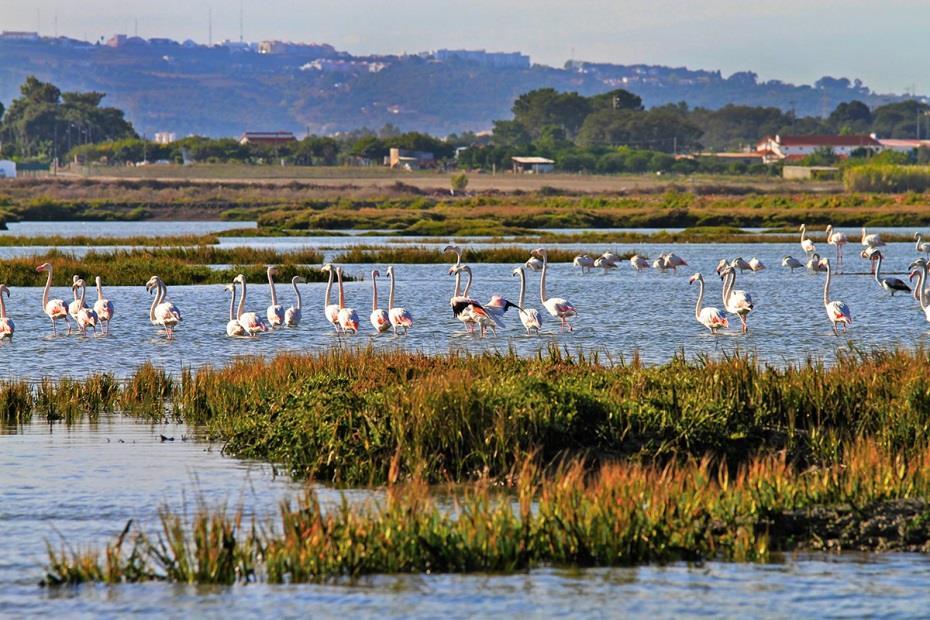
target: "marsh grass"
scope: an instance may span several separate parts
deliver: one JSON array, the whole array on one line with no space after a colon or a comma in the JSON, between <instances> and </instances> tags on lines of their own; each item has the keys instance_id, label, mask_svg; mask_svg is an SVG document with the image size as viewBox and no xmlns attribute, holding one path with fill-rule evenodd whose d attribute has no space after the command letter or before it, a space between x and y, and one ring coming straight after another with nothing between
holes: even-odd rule
<instances>
[{"instance_id":1,"label":"marsh grass","mask_svg":"<svg viewBox=\"0 0 930 620\"><path fill-rule=\"evenodd\" d=\"M128 246L161 247L215 245L219 244L218 235L188 235L153 237L149 236L114 237L106 236L36 236L0 235L0 247L59 246Z\"/></svg>"},{"instance_id":2,"label":"marsh grass","mask_svg":"<svg viewBox=\"0 0 930 620\"><path fill-rule=\"evenodd\" d=\"M420 247L356 246L342 252L334 258L334 262L349 264L377 264L381 263L396 264L433 264L450 262L450 255L432 248ZM524 263L530 256L530 250L518 247L501 247L478 249L464 247L462 260L467 263ZM576 256L590 252L556 249L551 249L547 260L553 263L571 263ZM628 259L633 253L620 253L621 258Z\"/></svg>"},{"instance_id":3,"label":"marsh grass","mask_svg":"<svg viewBox=\"0 0 930 620\"><path fill-rule=\"evenodd\" d=\"M201 506L191 517L162 511L160 533L136 533L127 552L122 549L126 532L102 552L49 549L46 585L161 580L184 583L229 584L262 580L273 583L321 582L376 573L425 573L511 572L545 565L579 567L631 565L653 562L708 560L765 561L776 551L818 547L823 541L812 511L827 506L848 506L862 519L880 512L887 503L905 499L925 500L930 492L930 452L921 449L907 458L864 440L846 446L844 464L800 470L780 454L755 457L734 471L705 458L663 465L612 462L592 472L588 463L576 460L547 475L526 459L514 470L511 482L504 490L485 479L457 489L451 504L420 480L388 486L386 500L359 505L342 504L325 512L312 489L294 503L283 502L276 522L245 522L241 514ZM930 542L930 531L922 514L878 541L870 532L842 540L851 546ZM809 529L789 534L780 524L789 516L796 520L798 513L807 514Z\"/></svg>"}]
</instances>

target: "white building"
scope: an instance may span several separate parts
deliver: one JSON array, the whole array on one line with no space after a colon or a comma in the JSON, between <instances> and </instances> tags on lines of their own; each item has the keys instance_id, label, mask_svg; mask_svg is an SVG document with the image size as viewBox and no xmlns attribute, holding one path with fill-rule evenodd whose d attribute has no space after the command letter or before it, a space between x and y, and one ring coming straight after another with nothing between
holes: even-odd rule
<instances>
[{"instance_id":1,"label":"white building","mask_svg":"<svg viewBox=\"0 0 930 620\"><path fill-rule=\"evenodd\" d=\"M530 156L524 157L516 156L512 158L514 174L541 174L553 172L555 161L550 159L536 156Z\"/></svg>"},{"instance_id":2,"label":"white building","mask_svg":"<svg viewBox=\"0 0 930 620\"><path fill-rule=\"evenodd\" d=\"M0 179L5 178L16 178L17 174L17 170L15 162L8 160L0 160Z\"/></svg>"},{"instance_id":3,"label":"white building","mask_svg":"<svg viewBox=\"0 0 930 620\"><path fill-rule=\"evenodd\" d=\"M838 158L847 158L855 151L862 149L870 150L876 152L883 150L882 144L871 135L837 135L783 136L767 136L758 142L756 146L756 151L763 154L763 162L770 163L781 161L796 161L823 149L830 149Z\"/></svg>"},{"instance_id":4,"label":"white building","mask_svg":"<svg viewBox=\"0 0 930 620\"><path fill-rule=\"evenodd\" d=\"M169 144L174 142L177 140L175 132L158 132L154 134L154 142L158 144Z\"/></svg>"},{"instance_id":5,"label":"white building","mask_svg":"<svg viewBox=\"0 0 930 620\"><path fill-rule=\"evenodd\" d=\"M884 150L888 150L907 153L920 148L930 148L930 140L904 139L878 139Z\"/></svg>"}]
</instances>

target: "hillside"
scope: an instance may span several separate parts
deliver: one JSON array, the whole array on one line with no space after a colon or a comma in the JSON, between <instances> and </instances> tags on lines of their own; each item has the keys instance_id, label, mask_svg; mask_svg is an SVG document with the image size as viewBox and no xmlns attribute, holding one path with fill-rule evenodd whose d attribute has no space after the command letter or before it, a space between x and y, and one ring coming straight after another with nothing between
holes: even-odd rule
<instances>
[{"instance_id":1,"label":"hillside","mask_svg":"<svg viewBox=\"0 0 930 620\"><path fill-rule=\"evenodd\" d=\"M761 82L750 72L724 77L718 72L642 65L632 66L570 62L564 67L499 67L456 59L442 61L420 56L354 58L324 45L293 46L285 52L261 54L231 47L183 45L165 40L145 42L140 39L117 48L60 38L24 41L0 39L0 102L9 103L28 74L53 82L66 90L96 90L107 93L107 104L124 109L139 132L150 135L158 131L216 136L237 135L246 129L276 129L320 133L393 124L404 130L418 130L438 134L490 128L492 120L509 117L512 100L521 93L546 86L588 95L623 87L641 96L647 107L686 100L690 105L716 108L729 103L776 106L804 115L818 115L843 101L858 99L872 106L900 99L894 96L876 94L860 83L826 77L813 86L796 86L775 81Z\"/></svg>"}]
</instances>

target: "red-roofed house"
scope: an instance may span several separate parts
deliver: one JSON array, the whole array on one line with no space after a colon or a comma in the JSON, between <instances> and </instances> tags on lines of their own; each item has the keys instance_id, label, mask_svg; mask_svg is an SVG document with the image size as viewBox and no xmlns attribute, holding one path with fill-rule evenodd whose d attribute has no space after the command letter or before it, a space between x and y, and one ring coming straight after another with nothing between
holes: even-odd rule
<instances>
[{"instance_id":1,"label":"red-roofed house","mask_svg":"<svg viewBox=\"0 0 930 620\"><path fill-rule=\"evenodd\" d=\"M786 136L777 135L765 137L756 144L756 151L764 154L766 163L781 161L796 161L823 149L830 149L838 158L848 158L852 152L862 149L867 149L876 152L883 150L882 144L872 136L866 135L835 135Z\"/></svg>"},{"instance_id":2,"label":"red-roofed house","mask_svg":"<svg viewBox=\"0 0 930 620\"><path fill-rule=\"evenodd\" d=\"M286 131L258 132L246 131L239 139L240 144L251 144L274 145L293 142L297 139L292 132Z\"/></svg>"}]
</instances>

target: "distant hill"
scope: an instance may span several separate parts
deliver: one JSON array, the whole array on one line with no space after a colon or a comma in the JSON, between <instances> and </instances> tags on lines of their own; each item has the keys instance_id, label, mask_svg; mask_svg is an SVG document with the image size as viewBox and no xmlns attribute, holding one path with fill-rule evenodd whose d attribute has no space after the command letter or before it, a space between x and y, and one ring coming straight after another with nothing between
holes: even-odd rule
<instances>
[{"instance_id":1,"label":"distant hill","mask_svg":"<svg viewBox=\"0 0 930 620\"><path fill-rule=\"evenodd\" d=\"M183 45L166 40L127 39L118 48L67 39L9 40L0 36L0 101L9 104L28 74L53 82L64 90L97 90L107 93L106 104L122 108L140 133L151 135L158 131L215 136L239 135L244 130L287 130L323 134L391 123L401 129L425 131L437 135L490 128L494 119L509 118L512 101L521 93L546 86L591 95L621 87L640 95L647 106L684 101L692 107L718 108L728 103L775 106L804 115L828 114L839 102L858 99L872 106L900 100L905 97L875 94L859 82L825 77L813 85L797 86L776 81L759 82L754 73L744 72L725 77L719 72L643 65L628 66L571 61L563 68L510 66L453 57L441 62L430 56L354 57L325 45L284 45L266 48L263 54L253 47Z\"/></svg>"}]
</instances>

